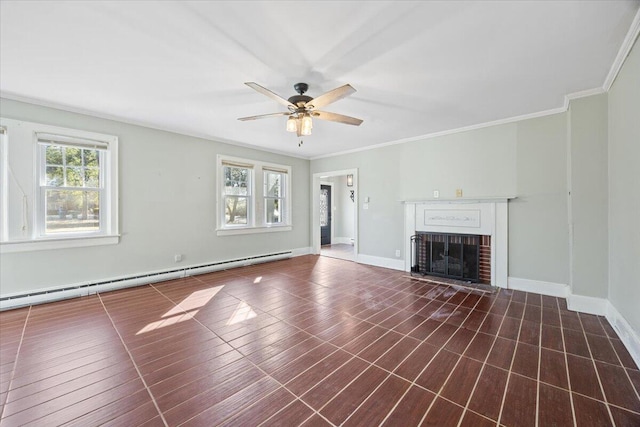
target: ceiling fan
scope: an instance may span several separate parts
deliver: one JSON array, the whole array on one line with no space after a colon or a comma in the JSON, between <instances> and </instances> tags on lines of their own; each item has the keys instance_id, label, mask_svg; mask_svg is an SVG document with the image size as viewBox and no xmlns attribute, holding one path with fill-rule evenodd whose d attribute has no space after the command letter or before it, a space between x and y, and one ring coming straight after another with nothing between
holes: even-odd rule
<instances>
[{"instance_id":1,"label":"ceiling fan","mask_svg":"<svg viewBox=\"0 0 640 427\"><path fill-rule=\"evenodd\" d=\"M289 111L239 118L238 120L245 121L272 117L289 116L286 125L286 130L290 132L296 132L298 136L302 136L311 135L311 130L313 126L312 117L315 118L357 126L361 124L363 120L335 113L317 110L320 108L337 101L350 95L356 91L351 85L347 84L339 87L314 98L303 94L308 90L308 84L304 83L298 83L293 86L298 94L292 96L287 100L258 84L253 82L246 82L245 84L260 93L286 106Z\"/></svg>"}]
</instances>

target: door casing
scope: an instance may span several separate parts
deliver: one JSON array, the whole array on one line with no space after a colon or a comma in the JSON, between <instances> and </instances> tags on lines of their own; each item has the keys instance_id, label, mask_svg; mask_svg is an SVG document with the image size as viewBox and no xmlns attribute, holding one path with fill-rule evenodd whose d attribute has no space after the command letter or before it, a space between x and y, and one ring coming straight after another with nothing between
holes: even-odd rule
<instances>
[{"instance_id":1,"label":"door casing","mask_svg":"<svg viewBox=\"0 0 640 427\"><path fill-rule=\"evenodd\" d=\"M359 253L359 229L358 225L359 207L359 189L358 168L315 173L312 175L311 186L311 210L312 214L311 227L311 235L312 239L311 246L311 254L320 254L320 223L319 212L320 186L323 181L323 177L341 176L353 174L353 187L349 188L354 191L354 201L355 205L354 214L354 253L356 261Z\"/></svg>"}]
</instances>

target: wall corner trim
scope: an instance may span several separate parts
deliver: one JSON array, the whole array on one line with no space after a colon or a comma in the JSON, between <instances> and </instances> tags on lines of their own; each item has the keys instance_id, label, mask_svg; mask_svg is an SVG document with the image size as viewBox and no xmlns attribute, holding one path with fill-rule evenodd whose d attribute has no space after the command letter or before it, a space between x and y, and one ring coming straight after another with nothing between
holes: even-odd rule
<instances>
[{"instance_id":1,"label":"wall corner trim","mask_svg":"<svg viewBox=\"0 0 640 427\"><path fill-rule=\"evenodd\" d=\"M628 31L625 38L622 43L615 59L603 84L603 89L608 92L616 79L640 32L640 8L636 14Z\"/></svg>"},{"instance_id":2,"label":"wall corner trim","mask_svg":"<svg viewBox=\"0 0 640 427\"><path fill-rule=\"evenodd\" d=\"M541 294L551 296L565 298L569 295L569 288L567 284L557 283L512 277L508 277L507 287L510 289Z\"/></svg>"},{"instance_id":3,"label":"wall corner trim","mask_svg":"<svg viewBox=\"0 0 640 427\"><path fill-rule=\"evenodd\" d=\"M404 263L404 259L397 259L381 257L374 256L370 255L358 254L356 257L356 262L369 265L387 268L397 270L404 271L405 267Z\"/></svg>"},{"instance_id":4,"label":"wall corner trim","mask_svg":"<svg viewBox=\"0 0 640 427\"><path fill-rule=\"evenodd\" d=\"M636 332L618 310L607 300L607 304L605 316L606 318L614 329L634 360L636 365L640 367L640 338Z\"/></svg>"}]
</instances>

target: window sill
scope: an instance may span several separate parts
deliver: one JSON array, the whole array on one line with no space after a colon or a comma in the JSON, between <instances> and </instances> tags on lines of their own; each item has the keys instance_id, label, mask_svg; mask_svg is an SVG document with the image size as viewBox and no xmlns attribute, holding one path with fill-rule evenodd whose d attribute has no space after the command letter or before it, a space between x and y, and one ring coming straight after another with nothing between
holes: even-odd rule
<instances>
[{"instance_id":1,"label":"window sill","mask_svg":"<svg viewBox=\"0 0 640 427\"><path fill-rule=\"evenodd\" d=\"M216 231L218 236L238 235L263 233L278 232L291 231L293 226L287 225L283 225L281 226L259 227L254 227L231 229L219 229Z\"/></svg>"},{"instance_id":2,"label":"window sill","mask_svg":"<svg viewBox=\"0 0 640 427\"><path fill-rule=\"evenodd\" d=\"M27 252L45 250L64 249L69 248L95 246L108 245L119 243L120 235L108 235L104 236L78 237L52 238L34 240L11 241L0 243L0 254L20 252Z\"/></svg>"}]
</instances>

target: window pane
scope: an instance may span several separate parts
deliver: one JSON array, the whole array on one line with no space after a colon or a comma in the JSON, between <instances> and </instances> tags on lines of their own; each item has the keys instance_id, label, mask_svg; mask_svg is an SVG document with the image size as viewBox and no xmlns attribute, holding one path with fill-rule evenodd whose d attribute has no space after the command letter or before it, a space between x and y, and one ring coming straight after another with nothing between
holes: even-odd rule
<instances>
[{"instance_id":1,"label":"window pane","mask_svg":"<svg viewBox=\"0 0 640 427\"><path fill-rule=\"evenodd\" d=\"M85 177L84 175L85 181L85 187L98 188L99 188L100 184L99 177L99 169L97 168L86 168L84 171Z\"/></svg>"},{"instance_id":2,"label":"window pane","mask_svg":"<svg viewBox=\"0 0 640 427\"><path fill-rule=\"evenodd\" d=\"M226 196L225 199L225 223L228 225L247 225L247 197L242 197Z\"/></svg>"},{"instance_id":3,"label":"window pane","mask_svg":"<svg viewBox=\"0 0 640 427\"><path fill-rule=\"evenodd\" d=\"M225 188L225 194L232 195L249 195L249 179L250 169L245 168L225 166L224 170Z\"/></svg>"},{"instance_id":4,"label":"window pane","mask_svg":"<svg viewBox=\"0 0 640 427\"><path fill-rule=\"evenodd\" d=\"M282 206L282 199L266 199L265 208L266 206L266 222L270 224L275 224L282 223L282 217L280 209L280 206Z\"/></svg>"},{"instance_id":5,"label":"window pane","mask_svg":"<svg viewBox=\"0 0 640 427\"><path fill-rule=\"evenodd\" d=\"M66 153L66 164L69 166L82 166L82 149L70 147L65 147L64 150Z\"/></svg>"},{"instance_id":6,"label":"window pane","mask_svg":"<svg viewBox=\"0 0 640 427\"><path fill-rule=\"evenodd\" d=\"M82 168L74 167L68 167L66 170L66 186L70 186L81 187L83 186L83 177Z\"/></svg>"},{"instance_id":7,"label":"window pane","mask_svg":"<svg viewBox=\"0 0 640 427\"><path fill-rule=\"evenodd\" d=\"M62 166L46 166L46 185L53 186L63 186L64 183L63 168Z\"/></svg>"},{"instance_id":8,"label":"window pane","mask_svg":"<svg viewBox=\"0 0 640 427\"><path fill-rule=\"evenodd\" d=\"M320 226L324 227L329 224L329 214L328 210L329 200L329 194L327 189L321 189L320 194Z\"/></svg>"},{"instance_id":9,"label":"window pane","mask_svg":"<svg viewBox=\"0 0 640 427\"><path fill-rule=\"evenodd\" d=\"M91 232L99 231L100 227L99 222L99 191L93 191L57 190L46 190L46 214L45 225L46 233Z\"/></svg>"},{"instance_id":10,"label":"window pane","mask_svg":"<svg viewBox=\"0 0 640 427\"><path fill-rule=\"evenodd\" d=\"M62 158L62 151L61 147L55 146L46 146L46 164L51 165L63 165Z\"/></svg>"},{"instance_id":11,"label":"window pane","mask_svg":"<svg viewBox=\"0 0 640 427\"><path fill-rule=\"evenodd\" d=\"M87 167L98 167L99 165L99 152L98 150L94 150L84 149L83 151L84 161L84 165Z\"/></svg>"},{"instance_id":12,"label":"window pane","mask_svg":"<svg viewBox=\"0 0 640 427\"><path fill-rule=\"evenodd\" d=\"M282 187L283 179L283 174L279 173L271 172L265 172L265 196L270 197L283 197Z\"/></svg>"}]
</instances>

